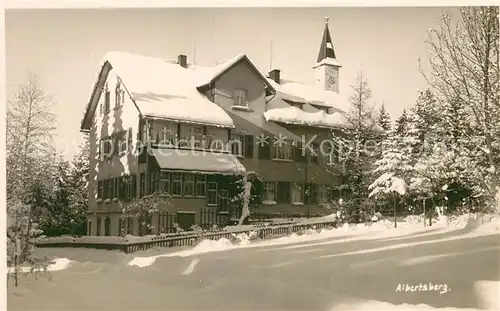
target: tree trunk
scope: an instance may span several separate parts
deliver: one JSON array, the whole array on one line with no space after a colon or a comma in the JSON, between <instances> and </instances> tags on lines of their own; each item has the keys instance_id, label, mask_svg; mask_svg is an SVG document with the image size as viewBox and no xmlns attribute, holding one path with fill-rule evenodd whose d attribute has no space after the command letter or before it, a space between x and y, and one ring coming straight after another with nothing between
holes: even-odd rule
<instances>
[{"instance_id":1,"label":"tree trunk","mask_svg":"<svg viewBox=\"0 0 500 311\"><path fill-rule=\"evenodd\" d=\"M249 180L248 182L248 177L246 173L243 177L244 192L243 193L243 202L242 213L240 219L238 223L238 227L242 225L246 217L250 216L249 205L251 194L251 190L252 184Z\"/></svg>"}]
</instances>

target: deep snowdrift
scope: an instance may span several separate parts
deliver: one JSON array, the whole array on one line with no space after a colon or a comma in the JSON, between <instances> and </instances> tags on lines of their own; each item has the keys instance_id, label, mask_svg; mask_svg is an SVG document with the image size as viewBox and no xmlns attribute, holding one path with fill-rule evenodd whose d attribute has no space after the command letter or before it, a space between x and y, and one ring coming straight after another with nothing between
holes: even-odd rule
<instances>
[{"instance_id":1,"label":"deep snowdrift","mask_svg":"<svg viewBox=\"0 0 500 311\"><path fill-rule=\"evenodd\" d=\"M351 236L351 238L343 239L342 242L361 240L385 238L394 238L410 234L427 235L426 231L430 231L438 228L442 232L451 231L470 226L476 226L475 229L463 237L498 234L498 218L491 217L489 222L485 223L477 227L478 218L465 215L452 221L448 220L432 226L426 227L420 222L411 223L403 222L398 223L398 227L394 228L394 222L387 220L383 220L369 225L361 224L345 225L337 229L328 230L324 229L317 231L312 229L306 231L300 235L295 233L285 237L268 240L258 241L251 241L254 234L233 234L233 241L225 238L214 241L212 240L205 240L191 249L161 255L146 257L136 257L128 263L128 265L141 267L145 267L153 264L157 258L164 257L188 257L206 253L226 251L247 248L254 248L270 246L277 246L322 240L330 238ZM430 234L434 234L437 232L431 232Z\"/></svg>"}]
</instances>

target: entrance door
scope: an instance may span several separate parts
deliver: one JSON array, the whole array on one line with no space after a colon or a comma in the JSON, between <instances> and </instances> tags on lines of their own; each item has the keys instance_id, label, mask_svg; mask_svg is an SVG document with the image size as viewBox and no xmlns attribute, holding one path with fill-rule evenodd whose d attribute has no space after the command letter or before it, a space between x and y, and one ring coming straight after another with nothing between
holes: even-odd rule
<instances>
[{"instance_id":1,"label":"entrance door","mask_svg":"<svg viewBox=\"0 0 500 311\"><path fill-rule=\"evenodd\" d=\"M110 236L110 228L111 222L109 217L106 217L104 223L104 228L105 226L104 231L105 231L104 234L106 236Z\"/></svg>"}]
</instances>

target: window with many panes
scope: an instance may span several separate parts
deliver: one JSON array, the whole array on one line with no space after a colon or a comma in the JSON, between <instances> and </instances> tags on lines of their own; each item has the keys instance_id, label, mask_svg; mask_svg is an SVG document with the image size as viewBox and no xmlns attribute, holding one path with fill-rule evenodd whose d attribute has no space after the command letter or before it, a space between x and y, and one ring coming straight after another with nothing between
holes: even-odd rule
<instances>
[{"instance_id":1,"label":"window with many panes","mask_svg":"<svg viewBox=\"0 0 500 311\"><path fill-rule=\"evenodd\" d=\"M219 212L228 212L229 210L229 197L228 190L222 189L218 192L220 192L219 197L219 205L218 203L219 208Z\"/></svg>"},{"instance_id":2,"label":"window with many panes","mask_svg":"<svg viewBox=\"0 0 500 311\"><path fill-rule=\"evenodd\" d=\"M204 141L204 126L199 125L187 124L181 124L181 136L180 147L197 148L202 148Z\"/></svg>"},{"instance_id":3,"label":"window with many panes","mask_svg":"<svg viewBox=\"0 0 500 311\"><path fill-rule=\"evenodd\" d=\"M318 191L318 198L319 204L326 204L330 203L330 191L326 185L320 185Z\"/></svg>"},{"instance_id":4,"label":"window with many panes","mask_svg":"<svg viewBox=\"0 0 500 311\"><path fill-rule=\"evenodd\" d=\"M248 107L248 91L245 89L235 89L233 95L233 106L240 107Z\"/></svg>"},{"instance_id":5,"label":"window with many panes","mask_svg":"<svg viewBox=\"0 0 500 311\"><path fill-rule=\"evenodd\" d=\"M292 156L293 148L292 142L288 141L275 141L277 142L273 142L273 159L290 160L292 160Z\"/></svg>"},{"instance_id":6,"label":"window with many panes","mask_svg":"<svg viewBox=\"0 0 500 311\"><path fill-rule=\"evenodd\" d=\"M185 173L184 175L183 182L183 195L186 196L194 196L195 184L194 175Z\"/></svg>"},{"instance_id":7,"label":"window with many panes","mask_svg":"<svg viewBox=\"0 0 500 311\"><path fill-rule=\"evenodd\" d=\"M159 190L167 194L170 194L170 172L161 171L160 174L160 178L159 183L160 185Z\"/></svg>"},{"instance_id":8,"label":"window with many panes","mask_svg":"<svg viewBox=\"0 0 500 311\"><path fill-rule=\"evenodd\" d=\"M215 182L208 182L207 187L207 200L209 205L217 205L218 202L217 197L217 183Z\"/></svg>"},{"instance_id":9,"label":"window with many panes","mask_svg":"<svg viewBox=\"0 0 500 311\"><path fill-rule=\"evenodd\" d=\"M291 190L292 203L302 203L303 201L303 191L302 186L301 184L293 183L292 184L292 192Z\"/></svg>"},{"instance_id":10,"label":"window with many panes","mask_svg":"<svg viewBox=\"0 0 500 311\"><path fill-rule=\"evenodd\" d=\"M160 141L159 144L166 145L173 145L176 143L177 135L177 124L173 123L169 123L165 125L164 124L162 131L162 136Z\"/></svg>"},{"instance_id":11,"label":"window with many panes","mask_svg":"<svg viewBox=\"0 0 500 311\"><path fill-rule=\"evenodd\" d=\"M171 195L174 195L178 196L182 195L182 174L177 172L172 172L171 175Z\"/></svg>"},{"instance_id":12,"label":"window with many panes","mask_svg":"<svg viewBox=\"0 0 500 311\"><path fill-rule=\"evenodd\" d=\"M244 136L242 135L238 135L234 134L231 136L230 147L231 153L238 156L243 156L244 142Z\"/></svg>"},{"instance_id":13,"label":"window with many panes","mask_svg":"<svg viewBox=\"0 0 500 311\"><path fill-rule=\"evenodd\" d=\"M196 196L199 197L205 197L206 193L206 176L201 174L200 174L196 176Z\"/></svg>"},{"instance_id":14,"label":"window with many panes","mask_svg":"<svg viewBox=\"0 0 500 311\"><path fill-rule=\"evenodd\" d=\"M100 140L100 152L101 160L111 158L113 154L113 140L111 137L107 137Z\"/></svg>"},{"instance_id":15,"label":"window with many panes","mask_svg":"<svg viewBox=\"0 0 500 311\"><path fill-rule=\"evenodd\" d=\"M276 196L275 198L276 188L276 182L265 182L264 185L263 201L274 202L276 202Z\"/></svg>"}]
</instances>

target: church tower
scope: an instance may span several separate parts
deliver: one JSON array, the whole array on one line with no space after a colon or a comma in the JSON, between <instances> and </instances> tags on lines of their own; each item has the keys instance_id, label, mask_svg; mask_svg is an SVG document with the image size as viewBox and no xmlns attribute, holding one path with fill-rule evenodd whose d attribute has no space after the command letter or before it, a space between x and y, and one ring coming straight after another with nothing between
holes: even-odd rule
<instances>
[{"instance_id":1,"label":"church tower","mask_svg":"<svg viewBox=\"0 0 500 311\"><path fill-rule=\"evenodd\" d=\"M339 63L337 62L334 49L329 30L328 26L328 22L329 18L327 17L325 20L325 26L323 36L320 47L317 62L313 67L315 80L316 84L322 89L330 91L339 92L339 70L341 67Z\"/></svg>"}]
</instances>

